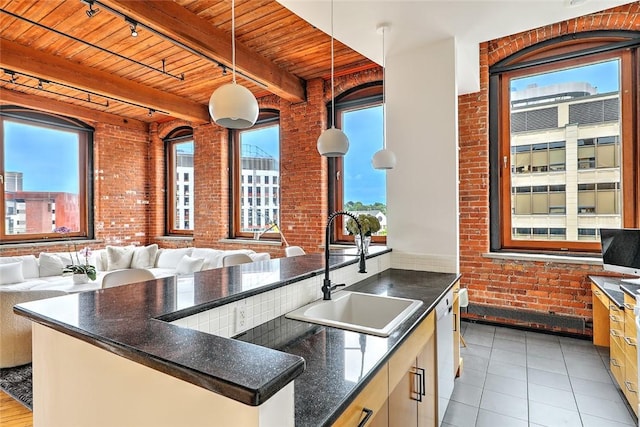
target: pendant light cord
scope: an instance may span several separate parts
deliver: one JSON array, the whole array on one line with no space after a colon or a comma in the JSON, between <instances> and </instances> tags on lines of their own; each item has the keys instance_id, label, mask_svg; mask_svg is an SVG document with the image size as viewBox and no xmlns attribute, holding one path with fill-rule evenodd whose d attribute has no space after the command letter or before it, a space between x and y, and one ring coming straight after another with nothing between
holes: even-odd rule
<instances>
[{"instance_id":1,"label":"pendant light cord","mask_svg":"<svg viewBox=\"0 0 640 427\"><path fill-rule=\"evenodd\" d=\"M332 102L331 121L331 127L334 128L335 112L335 107L334 84L334 12L333 10L334 4L333 0L331 2L331 98Z\"/></svg>"},{"instance_id":2,"label":"pendant light cord","mask_svg":"<svg viewBox=\"0 0 640 427\"><path fill-rule=\"evenodd\" d=\"M386 149L386 77L386 64L385 41L385 26L382 29L382 52L383 56L382 61L382 66L383 88L382 108L383 120L383 149Z\"/></svg>"},{"instance_id":3,"label":"pendant light cord","mask_svg":"<svg viewBox=\"0 0 640 427\"><path fill-rule=\"evenodd\" d=\"M232 80L235 85L236 82L236 63L235 40L235 0L232 0Z\"/></svg>"}]
</instances>

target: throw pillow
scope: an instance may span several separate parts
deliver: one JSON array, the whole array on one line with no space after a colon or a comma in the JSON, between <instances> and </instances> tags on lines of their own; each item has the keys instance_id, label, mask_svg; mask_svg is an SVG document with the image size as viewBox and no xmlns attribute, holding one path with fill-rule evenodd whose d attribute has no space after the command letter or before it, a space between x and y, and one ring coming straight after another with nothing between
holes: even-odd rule
<instances>
[{"instance_id":1,"label":"throw pillow","mask_svg":"<svg viewBox=\"0 0 640 427\"><path fill-rule=\"evenodd\" d=\"M155 265L156 256L158 251L158 245L156 244L146 246L142 247L135 247L131 263L131 268L139 268L143 269L148 268L153 268Z\"/></svg>"},{"instance_id":2,"label":"throw pillow","mask_svg":"<svg viewBox=\"0 0 640 427\"><path fill-rule=\"evenodd\" d=\"M53 254L43 252L39 254L39 276L42 277L54 276L58 276L63 274L63 270L65 266L60 256Z\"/></svg>"},{"instance_id":3,"label":"throw pillow","mask_svg":"<svg viewBox=\"0 0 640 427\"><path fill-rule=\"evenodd\" d=\"M204 262L204 258L194 258L188 255L184 255L177 265L176 270L176 274L190 274L201 270Z\"/></svg>"},{"instance_id":4,"label":"throw pillow","mask_svg":"<svg viewBox=\"0 0 640 427\"><path fill-rule=\"evenodd\" d=\"M115 247L117 246L107 246L107 267L108 271L121 269L125 269L130 268L134 252L134 246Z\"/></svg>"},{"instance_id":5,"label":"throw pillow","mask_svg":"<svg viewBox=\"0 0 640 427\"><path fill-rule=\"evenodd\" d=\"M173 269L177 267L177 265L184 255L191 255L194 248L180 248L178 249L164 249L160 250L158 256L157 255L156 267L161 268L169 268Z\"/></svg>"},{"instance_id":6,"label":"throw pillow","mask_svg":"<svg viewBox=\"0 0 640 427\"><path fill-rule=\"evenodd\" d=\"M18 262L14 263L0 264L0 285L6 285L10 284L23 282L25 280L23 275L22 266L22 262Z\"/></svg>"}]
</instances>

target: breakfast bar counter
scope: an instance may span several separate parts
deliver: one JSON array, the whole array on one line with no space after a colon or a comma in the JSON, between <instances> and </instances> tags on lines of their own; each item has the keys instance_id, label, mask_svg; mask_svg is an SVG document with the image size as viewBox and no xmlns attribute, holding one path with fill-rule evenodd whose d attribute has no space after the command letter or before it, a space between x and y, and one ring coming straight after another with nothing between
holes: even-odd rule
<instances>
[{"instance_id":1,"label":"breakfast bar counter","mask_svg":"<svg viewBox=\"0 0 640 427\"><path fill-rule=\"evenodd\" d=\"M256 425L286 425L307 426L330 425L398 346L460 277L455 274L397 270L386 268L390 252L385 248L373 248L368 261L374 273L349 287L349 290L422 300L424 304L388 337L384 338L289 319L278 315L231 338L215 335L179 325L180 320L190 316L198 316L220 307L316 277L323 273L324 261L320 254L270 260L196 273L188 287L180 287L180 280L169 278L20 304L13 310L35 322L34 331L34 422L51 413L38 415L39 406L64 407L64 397L50 396L42 387L58 389L50 380L43 382L39 375L46 376L37 364L63 363L69 355L56 360L55 351L64 347L46 334L50 331L64 335L64 346L69 338L88 344L92 355L97 349L134 363L126 366L143 366L190 384L202 391L242 405L230 405L229 414L236 410L251 412L249 408L268 408L255 414ZM347 253L342 256L331 256L330 266L335 273L352 268L357 259ZM70 388L68 400L79 399L83 391ZM277 397L284 389L291 390L291 397ZM88 364L87 368L99 371L104 367ZM214 423L220 412L208 413ZM286 411L278 409L292 407L291 421Z\"/></svg>"}]
</instances>

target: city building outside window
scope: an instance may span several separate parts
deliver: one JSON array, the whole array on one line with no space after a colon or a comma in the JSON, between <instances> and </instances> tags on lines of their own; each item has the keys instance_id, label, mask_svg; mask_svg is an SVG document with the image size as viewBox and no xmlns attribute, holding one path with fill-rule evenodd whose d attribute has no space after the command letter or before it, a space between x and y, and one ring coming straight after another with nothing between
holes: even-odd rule
<instances>
[{"instance_id":1,"label":"city building outside window","mask_svg":"<svg viewBox=\"0 0 640 427\"><path fill-rule=\"evenodd\" d=\"M386 175L384 171L373 169L371 162L373 155L383 147L382 94L382 86L380 82L361 86L346 92L336 99L336 126L343 130L349 138L350 145L347 154L341 158L335 158L330 162L329 185L331 193L331 210L346 210L356 215L365 214L374 216L379 220L381 227L379 231L372 234L372 242L386 243L387 229L386 186ZM346 217L338 216L335 220L333 240L337 242L353 242L354 238L346 231Z\"/></svg>"},{"instance_id":2,"label":"city building outside window","mask_svg":"<svg viewBox=\"0 0 640 427\"><path fill-rule=\"evenodd\" d=\"M277 111L267 110L261 112L257 122L251 129L233 131L233 153L234 159L232 179L233 197L234 202L231 223L233 224L231 232L234 237L267 239L279 239L279 221L280 189L279 185L280 165L280 151L279 116Z\"/></svg>"},{"instance_id":3,"label":"city building outside window","mask_svg":"<svg viewBox=\"0 0 640 427\"><path fill-rule=\"evenodd\" d=\"M164 139L166 152L167 177L173 181L167 183L166 188L169 190L167 196L166 234L171 235L193 235L195 204L195 191L194 149L193 130L189 127L181 127L173 131Z\"/></svg>"},{"instance_id":4,"label":"city building outside window","mask_svg":"<svg viewBox=\"0 0 640 427\"><path fill-rule=\"evenodd\" d=\"M58 228L65 227L65 238L93 238L92 210L92 161L93 129L76 120L14 106L2 106L0 110L0 134L2 138L0 173L2 183L0 187L2 208L6 216L0 227L0 241L8 243L50 240L63 238L61 234L54 231Z\"/></svg>"},{"instance_id":5,"label":"city building outside window","mask_svg":"<svg viewBox=\"0 0 640 427\"><path fill-rule=\"evenodd\" d=\"M638 130L632 124L638 122L638 54L638 46L619 48L620 36L614 36L610 42L594 41L587 36L569 44L564 40L558 43L558 51L545 42L543 53L536 55L534 46L530 52L516 54L524 60L508 58L492 67L490 81L491 104L490 124L492 139L492 192L499 195L499 205L491 205L492 249L522 249L576 251L599 251L599 228L638 227L638 157L639 143Z\"/></svg>"}]
</instances>

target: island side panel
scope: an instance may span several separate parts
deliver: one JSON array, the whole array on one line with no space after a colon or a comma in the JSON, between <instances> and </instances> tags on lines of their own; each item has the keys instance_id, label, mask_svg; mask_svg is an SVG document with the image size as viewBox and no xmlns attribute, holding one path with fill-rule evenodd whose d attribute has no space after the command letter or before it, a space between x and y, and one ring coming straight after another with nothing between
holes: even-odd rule
<instances>
[{"instance_id":1,"label":"island side panel","mask_svg":"<svg viewBox=\"0 0 640 427\"><path fill-rule=\"evenodd\" d=\"M294 390L293 381L262 405L257 407L248 406L220 395L139 364L34 322L33 327L33 369L34 427L65 427L80 426L105 427L119 426L154 427L186 425L195 426L294 427Z\"/></svg>"}]
</instances>

